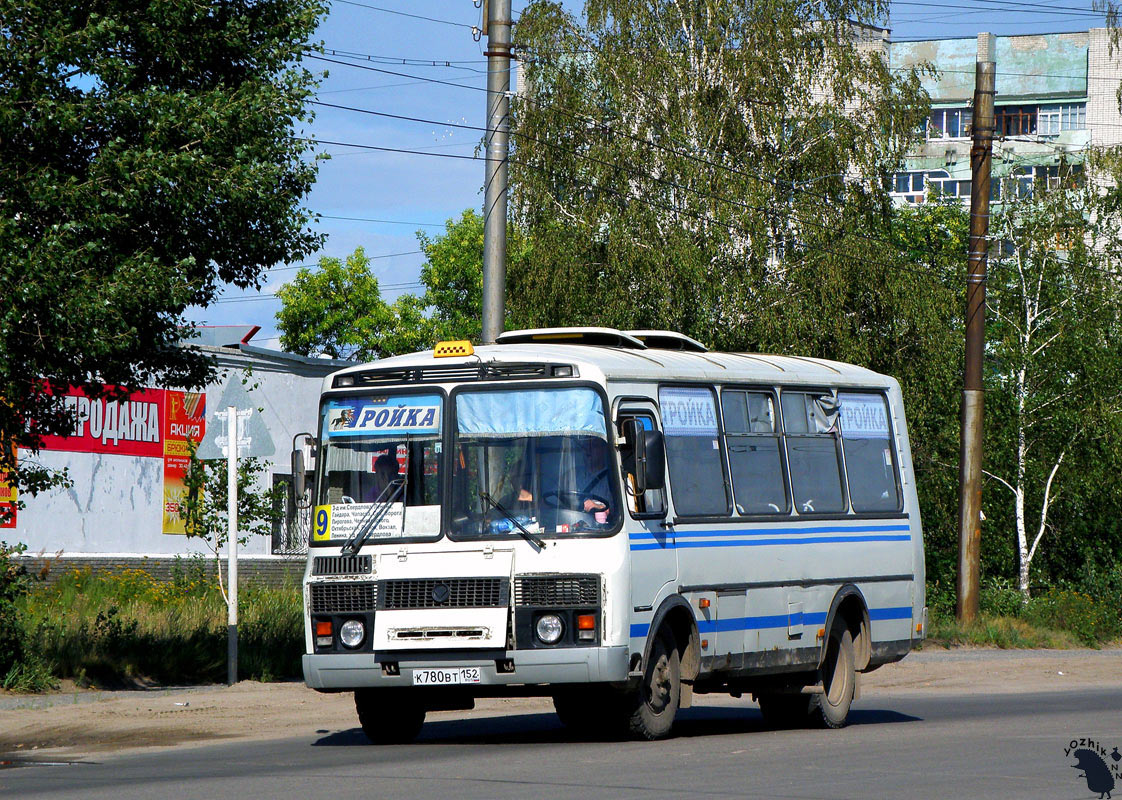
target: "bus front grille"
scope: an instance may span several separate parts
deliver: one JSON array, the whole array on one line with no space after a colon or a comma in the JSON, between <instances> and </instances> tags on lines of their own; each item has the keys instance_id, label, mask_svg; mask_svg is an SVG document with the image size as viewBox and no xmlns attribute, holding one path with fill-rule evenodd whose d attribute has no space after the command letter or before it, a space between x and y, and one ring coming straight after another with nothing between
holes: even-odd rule
<instances>
[{"instance_id":1,"label":"bus front grille","mask_svg":"<svg viewBox=\"0 0 1122 800\"><path fill-rule=\"evenodd\" d=\"M507 579L498 577L481 577L477 578L419 579L401 579L380 581L379 608L390 609L465 608L505 607L509 602L509 584Z\"/></svg>"},{"instance_id":2,"label":"bus front grille","mask_svg":"<svg viewBox=\"0 0 1122 800\"><path fill-rule=\"evenodd\" d=\"M355 575L366 575L372 572L372 557L368 555L341 555L339 556L318 556L314 558L312 574L316 576Z\"/></svg>"},{"instance_id":3,"label":"bus front grille","mask_svg":"<svg viewBox=\"0 0 1122 800\"><path fill-rule=\"evenodd\" d=\"M377 604L377 584L373 582L333 582L331 583L314 583L309 585L310 593L310 606L312 614L342 614L375 611Z\"/></svg>"},{"instance_id":4,"label":"bus front grille","mask_svg":"<svg viewBox=\"0 0 1122 800\"><path fill-rule=\"evenodd\" d=\"M515 605L520 606L543 607L590 607L599 605L599 596L600 580L598 575L552 575L548 576L530 576L520 577L515 580Z\"/></svg>"}]
</instances>

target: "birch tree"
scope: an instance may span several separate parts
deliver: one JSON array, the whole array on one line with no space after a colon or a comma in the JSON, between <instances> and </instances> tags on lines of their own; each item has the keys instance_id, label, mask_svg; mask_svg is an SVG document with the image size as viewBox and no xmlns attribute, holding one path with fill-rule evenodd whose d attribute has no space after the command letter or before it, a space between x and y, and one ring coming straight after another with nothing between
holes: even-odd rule
<instances>
[{"instance_id":1,"label":"birch tree","mask_svg":"<svg viewBox=\"0 0 1122 800\"><path fill-rule=\"evenodd\" d=\"M512 213L535 242L535 259L511 271L513 313L523 322L593 321L610 325L678 328L716 346L739 347L759 338L776 315L799 304L794 292L813 296L831 283L820 279L823 255L846 256L886 203L880 177L896 169L927 106L916 74L889 71L878 31L863 25L885 11L879 0L842 0L821 5L782 0L741 3L717 0L588 0L583 21L566 13L558 3L537 0L521 15L517 37L523 84L513 106Z\"/></svg>"},{"instance_id":2,"label":"birch tree","mask_svg":"<svg viewBox=\"0 0 1122 800\"><path fill-rule=\"evenodd\" d=\"M1018 586L1025 601L1029 600L1033 561L1049 541L1074 549L1076 543L1065 539L1065 531L1052 523L1068 475L1079 470L1099 472L1101 465L1089 463L1084 454L1093 439L1110 436L1115 430L1122 393L1118 364L1121 341L1117 313L1122 296L1114 259L1120 242L1115 217L1104 213L1094 190L1076 185L1075 176L1062 166L1060 175L1051 179L1014 178L1003 181L1004 201L993 216L988 308L990 315L987 337L992 368L989 405L996 406L990 418L998 422L989 449L995 467L987 474L1011 495L1016 548Z\"/></svg>"}]
</instances>

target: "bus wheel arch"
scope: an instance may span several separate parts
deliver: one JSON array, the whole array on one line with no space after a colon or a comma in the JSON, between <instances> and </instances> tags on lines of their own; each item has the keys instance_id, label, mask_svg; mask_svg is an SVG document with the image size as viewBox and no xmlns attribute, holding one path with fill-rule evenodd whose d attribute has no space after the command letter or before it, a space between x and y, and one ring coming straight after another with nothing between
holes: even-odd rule
<instances>
[{"instance_id":1,"label":"bus wheel arch","mask_svg":"<svg viewBox=\"0 0 1122 800\"><path fill-rule=\"evenodd\" d=\"M867 603L861 591L854 584L846 584L840 588L833 598L824 629L826 634L821 641L818 663L821 668L826 656L830 633L837 621L843 622L850 634L852 641L856 671L862 671L867 669L871 659L871 629Z\"/></svg>"},{"instance_id":2,"label":"bus wheel arch","mask_svg":"<svg viewBox=\"0 0 1122 800\"><path fill-rule=\"evenodd\" d=\"M693 610L687 601L679 595L672 595L661 604L652 619L640 668L645 670L651 656L653 646L658 636L665 634L673 642L678 653L681 687L680 708L688 708L692 702L693 686L700 670L700 639Z\"/></svg>"}]
</instances>

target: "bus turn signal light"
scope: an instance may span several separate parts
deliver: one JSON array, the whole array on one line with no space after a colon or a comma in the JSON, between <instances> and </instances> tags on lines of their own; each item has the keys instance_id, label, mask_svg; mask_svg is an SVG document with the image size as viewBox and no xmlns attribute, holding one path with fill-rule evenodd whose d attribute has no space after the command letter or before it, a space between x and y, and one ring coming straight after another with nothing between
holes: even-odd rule
<instances>
[{"instance_id":1,"label":"bus turn signal light","mask_svg":"<svg viewBox=\"0 0 1122 800\"><path fill-rule=\"evenodd\" d=\"M595 630L595 615L591 614L577 615L577 626L578 630Z\"/></svg>"},{"instance_id":2,"label":"bus turn signal light","mask_svg":"<svg viewBox=\"0 0 1122 800\"><path fill-rule=\"evenodd\" d=\"M699 607L703 609L710 607L710 600L707 598L701 598L699 601Z\"/></svg>"},{"instance_id":3,"label":"bus turn signal light","mask_svg":"<svg viewBox=\"0 0 1122 800\"><path fill-rule=\"evenodd\" d=\"M438 342L434 348L433 354L433 358L451 357L470 356L474 354L474 348L470 341L466 340L454 340Z\"/></svg>"},{"instance_id":4,"label":"bus turn signal light","mask_svg":"<svg viewBox=\"0 0 1122 800\"><path fill-rule=\"evenodd\" d=\"M328 637L332 636L333 631L332 626L332 622L328 621L318 621L315 626L316 630L316 636L320 637L324 636Z\"/></svg>"}]
</instances>

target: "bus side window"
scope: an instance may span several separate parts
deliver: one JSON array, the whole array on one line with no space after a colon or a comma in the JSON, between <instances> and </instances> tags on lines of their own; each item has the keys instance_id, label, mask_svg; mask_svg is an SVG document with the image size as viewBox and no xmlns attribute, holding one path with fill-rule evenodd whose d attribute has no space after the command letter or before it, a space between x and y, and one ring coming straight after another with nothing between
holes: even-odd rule
<instances>
[{"instance_id":1,"label":"bus side window","mask_svg":"<svg viewBox=\"0 0 1122 800\"><path fill-rule=\"evenodd\" d=\"M649 489L641 494L637 494L633 475L629 468L629 459L625 449L622 460L622 475L624 491L628 508L634 518L661 517L666 513L665 489ZM618 422L620 436L623 432L625 422L632 419L638 420L645 431L655 430L654 418L649 414L622 411Z\"/></svg>"}]
</instances>

